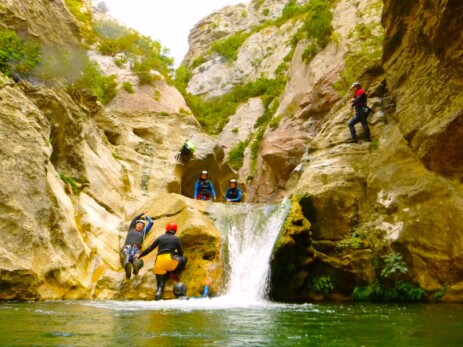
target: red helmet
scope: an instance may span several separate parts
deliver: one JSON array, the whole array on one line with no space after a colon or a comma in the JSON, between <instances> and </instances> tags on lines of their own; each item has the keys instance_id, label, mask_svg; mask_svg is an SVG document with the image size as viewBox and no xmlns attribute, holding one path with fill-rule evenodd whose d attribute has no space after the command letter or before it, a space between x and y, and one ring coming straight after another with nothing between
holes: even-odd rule
<instances>
[{"instance_id":1,"label":"red helmet","mask_svg":"<svg viewBox=\"0 0 463 347\"><path fill-rule=\"evenodd\" d=\"M177 224L175 223L168 223L166 226L166 232L171 231L177 232Z\"/></svg>"}]
</instances>

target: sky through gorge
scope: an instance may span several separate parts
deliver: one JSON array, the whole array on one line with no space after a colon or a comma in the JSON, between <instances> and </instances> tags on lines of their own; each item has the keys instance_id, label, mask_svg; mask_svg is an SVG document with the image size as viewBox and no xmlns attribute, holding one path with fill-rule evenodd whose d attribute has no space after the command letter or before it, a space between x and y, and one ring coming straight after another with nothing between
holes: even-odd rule
<instances>
[{"instance_id":1,"label":"sky through gorge","mask_svg":"<svg viewBox=\"0 0 463 347\"><path fill-rule=\"evenodd\" d=\"M161 42L162 46L168 48L170 52L169 55L175 59L175 67L178 67L188 50L188 36L190 31L196 23L208 15L228 5L235 5L241 3L246 3L250 0L137 0L104 0L109 8L109 14L144 35L152 37L153 39Z\"/></svg>"}]
</instances>

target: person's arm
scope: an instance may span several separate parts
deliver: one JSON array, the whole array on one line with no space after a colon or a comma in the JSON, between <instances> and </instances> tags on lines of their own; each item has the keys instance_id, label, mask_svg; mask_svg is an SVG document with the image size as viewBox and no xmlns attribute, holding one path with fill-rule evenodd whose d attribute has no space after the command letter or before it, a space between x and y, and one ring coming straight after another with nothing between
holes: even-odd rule
<instances>
[{"instance_id":1,"label":"person's arm","mask_svg":"<svg viewBox=\"0 0 463 347\"><path fill-rule=\"evenodd\" d=\"M148 220L148 224L146 228L145 229L144 235L146 236L146 235L151 229L153 225L153 221L147 214L145 218Z\"/></svg>"},{"instance_id":2,"label":"person's arm","mask_svg":"<svg viewBox=\"0 0 463 347\"><path fill-rule=\"evenodd\" d=\"M129 230L133 229L135 227L136 221L140 219L146 212L143 212L139 214L134 217L131 222L128 229Z\"/></svg>"},{"instance_id":3,"label":"person's arm","mask_svg":"<svg viewBox=\"0 0 463 347\"><path fill-rule=\"evenodd\" d=\"M201 297L201 298L205 298L208 297L209 291L209 286L207 285L205 285L202 296Z\"/></svg>"},{"instance_id":4,"label":"person's arm","mask_svg":"<svg viewBox=\"0 0 463 347\"><path fill-rule=\"evenodd\" d=\"M241 200L242 194L241 189L238 188L237 191L237 197L235 199L231 199L232 202L239 202Z\"/></svg>"},{"instance_id":5,"label":"person's arm","mask_svg":"<svg viewBox=\"0 0 463 347\"><path fill-rule=\"evenodd\" d=\"M157 247L159 242L158 239L160 238L157 238L149 247L142 251L138 258L140 258L148 254L152 251Z\"/></svg>"},{"instance_id":6,"label":"person's arm","mask_svg":"<svg viewBox=\"0 0 463 347\"><path fill-rule=\"evenodd\" d=\"M225 194L225 200L226 202L231 200L229 197L229 193L230 189L228 188L227 187Z\"/></svg>"},{"instance_id":7,"label":"person's arm","mask_svg":"<svg viewBox=\"0 0 463 347\"><path fill-rule=\"evenodd\" d=\"M198 194L199 186L199 182L198 180L195 184L194 197L194 199L196 199Z\"/></svg>"},{"instance_id":8,"label":"person's arm","mask_svg":"<svg viewBox=\"0 0 463 347\"><path fill-rule=\"evenodd\" d=\"M214 188L212 184L212 181L208 182L210 183L210 187L213 198L216 199L216 194Z\"/></svg>"},{"instance_id":9,"label":"person's arm","mask_svg":"<svg viewBox=\"0 0 463 347\"><path fill-rule=\"evenodd\" d=\"M177 250L177 254L181 256L183 256L184 251L183 250L181 243L181 242L177 237L177 244L176 246Z\"/></svg>"}]
</instances>

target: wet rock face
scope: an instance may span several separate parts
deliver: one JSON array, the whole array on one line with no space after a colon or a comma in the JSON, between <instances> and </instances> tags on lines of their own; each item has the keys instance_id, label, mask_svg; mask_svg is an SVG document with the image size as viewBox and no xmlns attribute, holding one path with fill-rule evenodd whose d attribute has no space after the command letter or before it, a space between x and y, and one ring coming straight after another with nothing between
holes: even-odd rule
<instances>
[{"instance_id":1,"label":"wet rock face","mask_svg":"<svg viewBox=\"0 0 463 347\"><path fill-rule=\"evenodd\" d=\"M414 151L428 168L440 174L462 178L463 172L463 164L460 159L463 155L463 145L458 139L462 136L463 99L456 95L463 76L463 71L458 63L462 57L463 44L459 38L461 34L461 21L463 17L463 3L456 1L449 1L441 4L436 1L417 1L409 3L385 0L382 21L387 33L384 49L384 65L387 72L388 86L397 101L397 120L401 131Z\"/></svg>"}]
</instances>

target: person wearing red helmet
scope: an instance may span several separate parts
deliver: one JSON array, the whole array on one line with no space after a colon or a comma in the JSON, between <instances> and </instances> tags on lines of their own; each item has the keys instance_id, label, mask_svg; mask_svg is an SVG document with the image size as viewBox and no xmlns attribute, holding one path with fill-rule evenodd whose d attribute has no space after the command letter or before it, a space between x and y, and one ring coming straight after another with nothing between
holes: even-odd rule
<instances>
[{"instance_id":1,"label":"person wearing red helmet","mask_svg":"<svg viewBox=\"0 0 463 347\"><path fill-rule=\"evenodd\" d=\"M168 223L166 226L166 233L160 236L147 248L139 255L139 259L148 254L158 246L158 251L154 267L154 272L156 276L157 286L157 291L155 296L155 300L161 300L166 280L169 274L174 271L179 272L184 269L187 259L183 255L183 249L180 241L176 234L178 227L176 223Z\"/></svg>"},{"instance_id":2,"label":"person wearing red helmet","mask_svg":"<svg viewBox=\"0 0 463 347\"><path fill-rule=\"evenodd\" d=\"M356 82L352 84L351 88L353 92L353 98L351 101L351 105L354 109L355 114L351 121L348 124L349 129L351 134L351 138L347 143L356 143L358 142L355 128L355 124L361 123L364 133L365 139L367 142L371 142L370 135L370 131L367 118L369 114L364 110L368 110L367 103L367 95L361 87L360 82Z\"/></svg>"}]
</instances>

